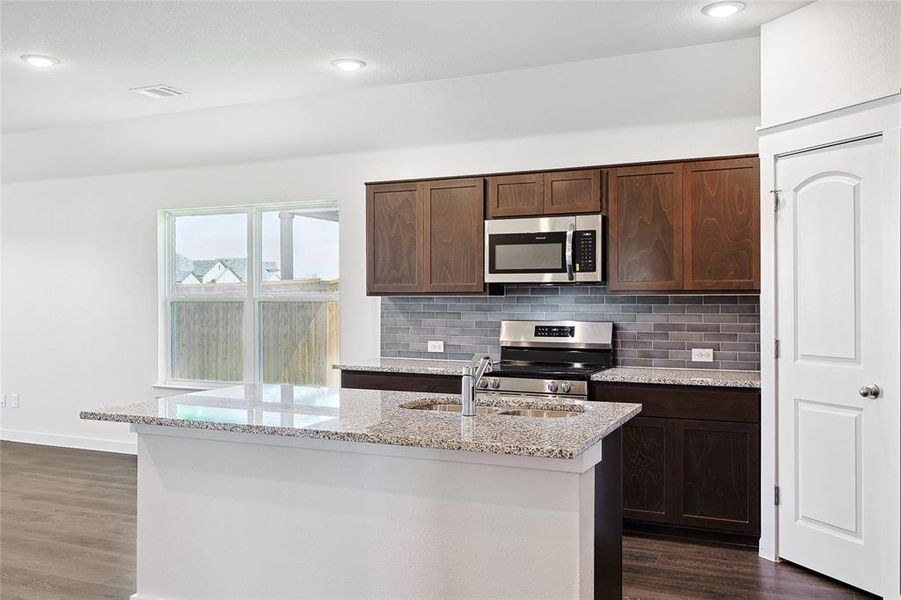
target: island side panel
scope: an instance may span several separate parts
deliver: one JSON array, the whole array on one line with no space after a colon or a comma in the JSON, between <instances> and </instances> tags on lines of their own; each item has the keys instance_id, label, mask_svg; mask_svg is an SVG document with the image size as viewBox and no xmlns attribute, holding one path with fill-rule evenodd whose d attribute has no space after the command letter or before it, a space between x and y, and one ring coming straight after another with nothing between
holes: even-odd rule
<instances>
[{"instance_id":1,"label":"island side panel","mask_svg":"<svg viewBox=\"0 0 901 600\"><path fill-rule=\"evenodd\" d=\"M138 578L135 599L245 597L260 599L341 597L444 598L510 597L521 598L585 598L580 585L580 552L583 548L585 497L579 498L583 474L556 471L308 449L144 433L139 435L138 497Z\"/></svg>"},{"instance_id":2,"label":"island side panel","mask_svg":"<svg viewBox=\"0 0 901 600\"><path fill-rule=\"evenodd\" d=\"M595 600L622 600L622 457L622 428L618 428L602 440L602 459L594 468L594 596Z\"/></svg>"}]
</instances>

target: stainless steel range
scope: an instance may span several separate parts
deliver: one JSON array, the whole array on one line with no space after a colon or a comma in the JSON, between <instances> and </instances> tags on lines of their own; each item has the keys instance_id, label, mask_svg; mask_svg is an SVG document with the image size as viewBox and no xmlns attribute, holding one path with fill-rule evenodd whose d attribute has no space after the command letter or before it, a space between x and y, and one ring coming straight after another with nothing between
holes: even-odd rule
<instances>
[{"instance_id":1,"label":"stainless steel range","mask_svg":"<svg viewBox=\"0 0 901 600\"><path fill-rule=\"evenodd\" d=\"M613 366L613 324L609 322L553 321L502 321L500 333L501 359L478 384L478 389L506 394L577 397L587 398L589 381L592 374Z\"/></svg>"}]
</instances>

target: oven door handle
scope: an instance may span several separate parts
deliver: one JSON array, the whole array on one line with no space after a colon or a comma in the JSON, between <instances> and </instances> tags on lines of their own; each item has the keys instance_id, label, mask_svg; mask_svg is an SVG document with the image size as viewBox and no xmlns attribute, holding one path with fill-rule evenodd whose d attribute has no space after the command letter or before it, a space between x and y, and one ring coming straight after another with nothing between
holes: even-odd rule
<instances>
[{"instance_id":1,"label":"oven door handle","mask_svg":"<svg viewBox=\"0 0 901 600\"><path fill-rule=\"evenodd\" d=\"M571 223L567 226L565 248L565 254L567 275L568 281L574 281L575 277L573 267L573 240L575 224Z\"/></svg>"}]
</instances>

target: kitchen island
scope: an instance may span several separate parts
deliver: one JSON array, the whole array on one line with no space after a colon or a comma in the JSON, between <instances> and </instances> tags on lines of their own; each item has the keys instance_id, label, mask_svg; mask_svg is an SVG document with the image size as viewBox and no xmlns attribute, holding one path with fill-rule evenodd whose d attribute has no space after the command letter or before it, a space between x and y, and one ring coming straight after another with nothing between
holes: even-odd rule
<instances>
[{"instance_id":1,"label":"kitchen island","mask_svg":"<svg viewBox=\"0 0 901 600\"><path fill-rule=\"evenodd\" d=\"M638 404L504 398L487 394L477 397L482 413L472 418L428 408L460 403L457 395L265 385L224 388L120 407L81 412L84 419L132 423L138 435L138 533L137 600L172 600L210 598L621 598L621 426L641 410ZM553 418L504 414L518 409L549 410Z\"/></svg>"}]
</instances>

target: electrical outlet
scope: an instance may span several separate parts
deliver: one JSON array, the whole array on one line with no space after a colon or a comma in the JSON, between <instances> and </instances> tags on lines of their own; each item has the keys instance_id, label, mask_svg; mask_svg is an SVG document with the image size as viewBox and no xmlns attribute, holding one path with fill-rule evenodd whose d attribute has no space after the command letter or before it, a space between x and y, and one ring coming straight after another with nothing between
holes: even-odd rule
<instances>
[{"instance_id":1,"label":"electrical outlet","mask_svg":"<svg viewBox=\"0 0 901 600\"><path fill-rule=\"evenodd\" d=\"M7 398L5 394L1 394L3 395L0 395L0 408L5 408L7 405Z\"/></svg>"},{"instance_id":2,"label":"electrical outlet","mask_svg":"<svg viewBox=\"0 0 901 600\"><path fill-rule=\"evenodd\" d=\"M431 340L427 342L427 352L434 352L439 353L444 352L444 341L437 341Z\"/></svg>"},{"instance_id":3,"label":"electrical outlet","mask_svg":"<svg viewBox=\"0 0 901 600\"><path fill-rule=\"evenodd\" d=\"M692 362L713 362L713 349L705 348L692 348L692 352L691 357Z\"/></svg>"},{"instance_id":4,"label":"electrical outlet","mask_svg":"<svg viewBox=\"0 0 901 600\"><path fill-rule=\"evenodd\" d=\"M12 408L18 408L19 406L19 394L11 394L11 399L8 405Z\"/></svg>"}]
</instances>

